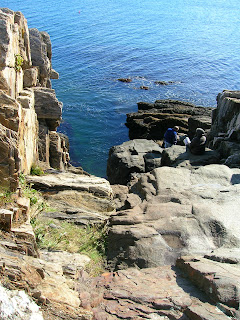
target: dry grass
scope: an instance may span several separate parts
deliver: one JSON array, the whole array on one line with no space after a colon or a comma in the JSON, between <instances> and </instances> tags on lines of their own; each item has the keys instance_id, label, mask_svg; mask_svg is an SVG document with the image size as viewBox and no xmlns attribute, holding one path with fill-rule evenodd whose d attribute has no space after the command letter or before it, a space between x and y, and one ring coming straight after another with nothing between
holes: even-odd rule
<instances>
[{"instance_id":1,"label":"dry grass","mask_svg":"<svg viewBox=\"0 0 240 320\"><path fill-rule=\"evenodd\" d=\"M105 248L107 232L107 226L99 227L95 226L81 227L72 223L60 221L42 217L37 217L32 220L33 226L39 248L41 249L54 250L67 251L73 253L78 253L85 254L90 257L91 261L87 267L87 271L94 276L104 272L105 254Z\"/></svg>"}]
</instances>

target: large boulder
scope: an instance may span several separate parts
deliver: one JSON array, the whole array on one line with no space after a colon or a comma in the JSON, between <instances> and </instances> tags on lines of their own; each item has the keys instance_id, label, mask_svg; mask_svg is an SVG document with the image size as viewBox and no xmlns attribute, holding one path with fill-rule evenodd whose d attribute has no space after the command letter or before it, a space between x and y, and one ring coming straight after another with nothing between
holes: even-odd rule
<instances>
[{"instance_id":1,"label":"large boulder","mask_svg":"<svg viewBox=\"0 0 240 320\"><path fill-rule=\"evenodd\" d=\"M221 247L227 248L238 247L240 243L239 222L239 210L240 200L238 195L240 184L240 169L231 169L226 166L213 164L195 169L164 167L158 168L149 173L142 174L141 178L132 181L130 192L137 194L142 200L141 204L127 210L121 211L111 219L111 227L109 235L109 248L108 257L113 268L124 268L128 266L150 267L167 264L173 264L181 254L205 254Z\"/></svg>"},{"instance_id":2,"label":"large boulder","mask_svg":"<svg viewBox=\"0 0 240 320\"><path fill-rule=\"evenodd\" d=\"M142 173L150 171L155 168L160 166L162 149L158 144L151 140L141 139L136 139L125 142L121 145L112 147L109 152L109 156L107 166L107 175L109 180L111 184L126 184L130 181L132 173Z\"/></svg>"},{"instance_id":3,"label":"large boulder","mask_svg":"<svg viewBox=\"0 0 240 320\"><path fill-rule=\"evenodd\" d=\"M34 90L35 102L35 110L39 119L45 119L47 122L50 130L56 130L57 126L59 126L60 122L62 118L62 103L56 98L55 91L52 89L38 87L33 89Z\"/></svg>"}]
</instances>

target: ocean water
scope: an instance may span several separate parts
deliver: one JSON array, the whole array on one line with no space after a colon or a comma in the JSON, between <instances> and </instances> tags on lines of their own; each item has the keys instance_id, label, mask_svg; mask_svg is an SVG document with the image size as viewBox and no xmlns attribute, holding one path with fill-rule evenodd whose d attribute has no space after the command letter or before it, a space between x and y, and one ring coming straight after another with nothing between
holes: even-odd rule
<instances>
[{"instance_id":1,"label":"ocean water","mask_svg":"<svg viewBox=\"0 0 240 320\"><path fill-rule=\"evenodd\" d=\"M240 21L239 1L235 0L131 0L101 0L70 0L66 1L42 0L35 1L25 0L1 0L0 7L7 7L15 11L21 11L27 19L29 27L49 32L51 38L53 55L52 60L53 68L60 73L60 79L52 81L58 99L63 102L63 122L59 130L70 137L70 153L72 164L81 165L86 171L105 178L108 153L111 146L120 144L128 139L128 131L125 125L126 113L137 111L137 102L142 101L153 102L157 99L178 99L205 106L216 106L216 95L224 89L235 90L240 89L240 43L239 39ZM156 85L155 80L164 81L173 81L172 85L164 86ZM121 83L116 79L130 77L134 80L130 83ZM150 90L141 90L139 86L148 86Z\"/></svg>"}]
</instances>

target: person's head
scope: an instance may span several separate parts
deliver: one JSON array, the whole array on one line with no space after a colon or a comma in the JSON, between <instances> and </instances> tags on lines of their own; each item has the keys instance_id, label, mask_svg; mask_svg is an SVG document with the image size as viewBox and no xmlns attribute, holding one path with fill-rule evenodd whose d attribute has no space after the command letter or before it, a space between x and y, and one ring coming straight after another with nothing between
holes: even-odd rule
<instances>
[{"instance_id":1,"label":"person's head","mask_svg":"<svg viewBox=\"0 0 240 320\"><path fill-rule=\"evenodd\" d=\"M174 126L173 129L174 131L178 132L179 131L179 127L178 126Z\"/></svg>"},{"instance_id":2,"label":"person's head","mask_svg":"<svg viewBox=\"0 0 240 320\"><path fill-rule=\"evenodd\" d=\"M197 128L196 130L196 134L197 136L201 136L205 135L205 131L201 128Z\"/></svg>"}]
</instances>

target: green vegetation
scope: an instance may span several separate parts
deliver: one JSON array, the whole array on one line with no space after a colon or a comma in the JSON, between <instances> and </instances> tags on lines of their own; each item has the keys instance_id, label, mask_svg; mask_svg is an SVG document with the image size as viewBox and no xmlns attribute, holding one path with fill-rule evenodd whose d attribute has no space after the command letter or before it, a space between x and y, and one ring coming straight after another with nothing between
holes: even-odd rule
<instances>
[{"instance_id":1,"label":"green vegetation","mask_svg":"<svg viewBox=\"0 0 240 320\"><path fill-rule=\"evenodd\" d=\"M75 224L63 221L55 220L36 215L43 210L47 212L52 212L57 209L49 207L43 198L40 192L32 188L32 185L27 184L24 175L20 173L19 180L19 184L21 188L21 192L22 196L30 199L31 211L32 218L31 221L36 237L37 244L40 249L55 250L66 251L72 253L79 253L87 255L91 260L89 264L84 269L92 276L96 276L103 272L104 272L104 266L106 259L106 243L108 228L106 224L101 226L91 225L84 227L76 225ZM9 208L14 206L17 198L17 194L3 189L0 193L0 207Z\"/></svg>"},{"instance_id":2,"label":"green vegetation","mask_svg":"<svg viewBox=\"0 0 240 320\"><path fill-rule=\"evenodd\" d=\"M18 54L16 55L15 56L15 70L18 72L20 72L21 68L22 70L23 61L24 61L23 57L19 54Z\"/></svg>"},{"instance_id":3,"label":"green vegetation","mask_svg":"<svg viewBox=\"0 0 240 320\"><path fill-rule=\"evenodd\" d=\"M104 271L105 252L106 248L107 226L100 227L94 226L88 226L85 228L78 226L72 223L57 221L52 219L41 217L36 217L31 221L36 237L37 243L40 249L54 250L67 251L73 253L78 253L85 254L90 257L91 261L86 268L86 271L90 273L90 275L95 276Z\"/></svg>"},{"instance_id":4,"label":"green vegetation","mask_svg":"<svg viewBox=\"0 0 240 320\"><path fill-rule=\"evenodd\" d=\"M46 204L43 199L41 193L33 188L32 189L32 185L27 184L27 183L23 174L20 174L19 178L19 182L21 189L22 193L22 197L23 196L30 199L30 204L31 206L35 206L38 211L43 210L46 206Z\"/></svg>"},{"instance_id":5,"label":"green vegetation","mask_svg":"<svg viewBox=\"0 0 240 320\"><path fill-rule=\"evenodd\" d=\"M6 208L9 204L10 206L13 201L12 197L13 193L8 190L4 189L1 189L0 192L0 207L4 207Z\"/></svg>"},{"instance_id":6,"label":"green vegetation","mask_svg":"<svg viewBox=\"0 0 240 320\"><path fill-rule=\"evenodd\" d=\"M42 168L35 164L33 164L31 168L30 174L32 175L36 175L39 176L44 175L44 172Z\"/></svg>"}]
</instances>

